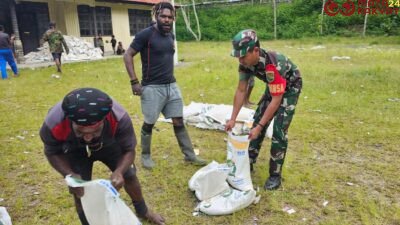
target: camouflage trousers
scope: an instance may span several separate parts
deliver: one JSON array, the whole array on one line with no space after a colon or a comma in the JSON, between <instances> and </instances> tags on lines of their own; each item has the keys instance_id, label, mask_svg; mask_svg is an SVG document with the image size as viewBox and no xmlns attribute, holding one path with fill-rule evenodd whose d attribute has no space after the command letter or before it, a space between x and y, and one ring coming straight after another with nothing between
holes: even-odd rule
<instances>
[{"instance_id":1,"label":"camouflage trousers","mask_svg":"<svg viewBox=\"0 0 400 225\"><path fill-rule=\"evenodd\" d=\"M285 93L278 109L274 116L273 130L272 141L270 152L270 161L269 172L270 176L281 175L283 165L286 154L288 144L288 140L287 136L289 127L295 112L295 108L300 94L300 89L298 89L294 92ZM251 141L249 147L249 157L251 163L255 163L260 151L262 143L265 137L266 132L270 122L268 122L262 130L258 138ZM255 127L262 117L272 98L267 87L267 89L263 97L260 101L257 108L254 116L254 120L253 127Z\"/></svg>"}]
</instances>

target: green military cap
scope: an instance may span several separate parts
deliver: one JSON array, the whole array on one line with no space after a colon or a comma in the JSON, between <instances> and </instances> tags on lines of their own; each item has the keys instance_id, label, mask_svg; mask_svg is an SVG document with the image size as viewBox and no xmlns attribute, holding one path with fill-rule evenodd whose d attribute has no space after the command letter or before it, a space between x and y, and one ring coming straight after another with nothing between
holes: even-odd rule
<instances>
[{"instance_id":1,"label":"green military cap","mask_svg":"<svg viewBox=\"0 0 400 225\"><path fill-rule=\"evenodd\" d=\"M249 50L253 49L258 40L257 36L255 31L251 29L247 29L241 31L235 35L232 41L233 49L231 53L231 56L236 57L243 57Z\"/></svg>"}]
</instances>

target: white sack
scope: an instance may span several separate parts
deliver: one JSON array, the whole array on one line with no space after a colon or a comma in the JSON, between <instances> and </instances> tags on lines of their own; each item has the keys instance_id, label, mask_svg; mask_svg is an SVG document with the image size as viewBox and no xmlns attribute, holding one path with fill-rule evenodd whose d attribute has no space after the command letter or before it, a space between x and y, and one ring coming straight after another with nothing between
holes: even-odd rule
<instances>
[{"instance_id":1,"label":"white sack","mask_svg":"<svg viewBox=\"0 0 400 225\"><path fill-rule=\"evenodd\" d=\"M113 187L109 180L104 180L102 179L90 181L84 181L73 178L71 176L67 176L65 179L68 185L72 187L84 187L84 195L81 199L82 204L84 212L89 224L94 225L141 225L141 223L135 215L127 205L119 198L119 194L117 190Z\"/></svg>"},{"instance_id":2,"label":"white sack","mask_svg":"<svg viewBox=\"0 0 400 225\"><path fill-rule=\"evenodd\" d=\"M229 120L233 109L233 105L216 105L206 112L205 116L211 118L217 122L221 124L225 125L226 121ZM242 122L252 120L255 111L244 107L242 107L236 119L236 122Z\"/></svg>"},{"instance_id":3,"label":"white sack","mask_svg":"<svg viewBox=\"0 0 400 225\"><path fill-rule=\"evenodd\" d=\"M229 132L228 138L227 149L227 164L231 169L227 179L229 184L233 187L240 190L245 191L249 190L254 188L253 187L250 172L250 165L248 152L249 142L247 135L243 136L236 136Z\"/></svg>"},{"instance_id":4,"label":"white sack","mask_svg":"<svg viewBox=\"0 0 400 225\"><path fill-rule=\"evenodd\" d=\"M266 135L268 138L272 138L273 132L274 119L272 119L269 126L268 126L267 130Z\"/></svg>"},{"instance_id":5,"label":"white sack","mask_svg":"<svg viewBox=\"0 0 400 225\"><path fill-rule=\"evenodd\" d=\"M0 224L3 225L12 225L11 217L9 215L5 207L0 207Z\"/></svg>"},{"instance_id":6,"label":"white sack","mask_svg":"<svg viewBox=\"0 0 400 225\"><path fill-rule=\"evenodd\" d=\"M252 203L256 201L256 191L254 190L240 191L231 188L224 192L210 199L201 202L198 206L198 210L206 214L211 215L223 215L230 214L237 211L247 207Z\"/></svg>"},{"instance_id":7,"label":"white sack","mask_svg":"<svg viewBox=\"0 0 400 225\"><path fill-rule=\"evenodd\" d=\"M214 104L200 103L192 102L183 108L183 116L184 122L188 124L196 127L202 129L208 129L219 130L224 131L226 122L230 117L233 109L232 105ZM248 134L252 126L253 120L254 110L242 107L236 119L236 123L233 129L232 128L232 133L238 135L243 135ZM272 121L266 132L266 136L270 138L272 137L272 129L273 123ZM158 121L163 122L167 122L172 123L172 119L166 119L161 115Z\"/></svg>"},{"instance_id":8,"label":"white sack","mask_svg":"<svg viewBox=\"0 0 400 225\"><path fill-rule=\"evenodd\" d=\"M228 176L229 168L226 164L220 164L214 161L213 161L206 166L200 169L193 175L189 181L189 188L194 191L196 196L199 200L203 200L208 199L217 195L229 189L229 186L226 180Z\"/></svg>"}]
</instances>

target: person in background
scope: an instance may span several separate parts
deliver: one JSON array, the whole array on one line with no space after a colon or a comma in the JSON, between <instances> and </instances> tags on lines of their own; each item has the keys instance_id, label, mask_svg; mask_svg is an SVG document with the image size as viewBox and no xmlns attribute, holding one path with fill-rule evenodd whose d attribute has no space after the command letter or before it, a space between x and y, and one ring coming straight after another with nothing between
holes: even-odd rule
<instances>
[{"instance_id":1,"label":"person in background","mask_svg":"<svg viewBox=\"0 0 400 225\"><path fill-rule=\"evenodd\" d=\"M15 41L16 37L15 34L11 34L10 37L11 50L12 50L14 57L15 58L16 58L15 45Z\"/></svg>"},{"instance_id":2,"label":"person in background","mask_svg":"<svg viewBox=\"0 0 400 225\"><path fill-rule=\"evenodd\" d=\"M122 42L118 42L117 51L117 55L121 55L125 53L125 49L123 47Z\"/></svg>"},{"instance_id":3,"label":"person in background","mask_svg":"<svg viewBox=\"0 0 400 225\"><path fill-rule=\"evenodd\" d=\"M12 48L9 35L6 33L3 25L0 25L0 67L2 79L7 79L8 77L6 68L6 64L7 62L10 66L14 74L14 76L18 76L18 70L17 65L15 61L13 53L11 48Z\"/></svg>"},{"instance_id":4,"label":"person in background","mask_svg":"<svg viewBox=\"0 0 400 225\"><path fill-rule=\"evenodd\" d=\"M164 224L165 220L162 216L151 211L147 206L143 197L139 181L136 175L136 168L134 164L136 142L136 138L132 122L128 114L119 103L109 97L109 95L100 90L93 88L79 88L70 92L59 102L50 109L40 130L40 136L44 146L44 153L51 166L64 177L68 175L88 181L92 179L92 171L94 162L99 161L106 165L112 172L110 178L112 185L118 190L123 187L131 199L137 214L140 218L144 218L156 224ZM85 194L82 187L76 188L68 187L74 198L77 212L82 225L89 225L84 213L80 199Z\"/></svg>"},{"instance_id":5,"label":"person in background","mask_svg":"<svg viewBox=\"0 0 400 225\"><path fill-rule=\"evenodd\" d=\"M256 161L269 124L273 120L273 129L272 142L270 151L269 170L269 177L266 181L264 187L267 190L277 189L281 184L282 168L286 154L288 144L288 140L287 136L289 127L295 112L296 105L302 88L302 80L299 69L292 61L282 54L260 48L260 44L255 31L250 29L240 31L232 40L233 49L231 55L239 59L239 83L234 98L233 109L230 120L225 124L225 130L230 131L235 125L235 121L246 98L246 89L248 86L248 80L254 76L263 81L266 85L265 92L255 112L253 125L249 135L250 142L249 149L250 167L253 171L253 165Z\"/></svg>"},{"instance_id":6,"label":"person in background","mask_svg":"<svg viewBox=\"0 0 400 225\"><path fill-rule=\"evenodd\" d=\"M99 34L97 37L97 46L101 49L102 53L102 56L104 56L104 43L101 35Z\"/></svg>"},{"instance_id":7,"label":"person in background","mask_svg":"<svg viewBox=\"0 0 400 225\"><path fill-rule=\"evenodd\" d=\"M61 67L61 58L63 51L63 46L67 54L69 54L69 49L66 43L62 33L58 30L56 30L56 23L54 22L50 22L49 25L49 29L44 33L40 43L41 47L43 45L46 40L49 44L49 48L57 68L57 72L61 73L62 72Z\"/></svg>"},{"instance_id":8,"label":"person in background","mask_svg":"<svg viewBox=\"0 0 400 225\"><path fill-rule=\"evenodd\" d=\"M111 42L110 40L112 47L114 56L116 53L116 46L117 40L116 40L114 35L111 36Z\"/></svg>"},{"instance_id":9,"label":"person in background","mask_svg":"<svg viewBox=\"0 0 400 225\"><path fill-rule=\"evenodd\" d=\"M151 157L151 148L152 130L161 112L165 116L163 117L172 119L174 132L181 150L184 155L184 160L197 165L206 165L206 161L196 156L192 143L183 121L183 102L181 92L176 82L174 74L174 55L175 51L174 40L175 36L171 33L176 10L170 2L159 2L153 8L153 13L156 23L144 29L136 34L134 39L124 55L124 61L130 80L133 95L140 96L142 109L144 116L144 121L141 131L141 143L142 151L141 160L144 168L151 169L156 165ZM140 51L142 66L142 82L139 81L134 69L133 58Z\"/></svg>"},{"instance_id":10,"label":"person in background","mask_svg":"<svg viewBox=\"0 0 400 225\"><path fill-rule=\"evenodd\" d=\"M117 51L117 55L121 55L125 53L125 49L123 47L122 42L118 42Z\"/></svg>"}]
</instances>

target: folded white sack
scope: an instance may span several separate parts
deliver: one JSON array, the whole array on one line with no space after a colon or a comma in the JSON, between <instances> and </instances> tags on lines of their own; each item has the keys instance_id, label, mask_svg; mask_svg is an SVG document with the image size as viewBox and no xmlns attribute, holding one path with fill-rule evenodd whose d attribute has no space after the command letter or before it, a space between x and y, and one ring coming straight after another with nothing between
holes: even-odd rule
<instances>
[{"instance_id":1,"label":"folded white sack","mask_svg":"<svg viewBox=\"0 0 400 225\"><path fill-rule=\"evenodd\" d=\"M196 197L200 200L205 200L215 196L229 189L229 186L226 180L230 169L226 164L220 164L214 161L211 162L211 163L197 171L192 177L189 181L189 188L195 192Z\"/></svg>"},{"instance_id":2,"label":"folded white sack","mask_svg":"<svg viewBox=\"0 0 400 225\"><path fill-rule=\"evenodd\" d=\"M141 223L131 210L119 197L119 193L111 184L109 180L99 179L98 180L86 181L76 179L68 175L65 179L68 186L75 187L84 187L84 194L81 200L84 211L89 224L100 225L141 225Z\"/></svg>"},{"instance_id":3,"label":"folded white sack","mask_svg":"<svg viewBox=\"0 0 400 225\"><path fill-rule=\"evenodd\" d=\"M254 202L254 204L257 200L256 195L256 191L252 190L242 191L231 188L224 192L210 199L201 202L198 206L198 210L209 215L223 215L230 214L236 211L243 209L247 207Z\"/></svg>"}]
</instances>

